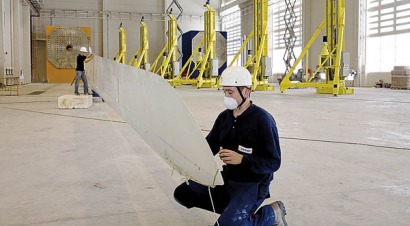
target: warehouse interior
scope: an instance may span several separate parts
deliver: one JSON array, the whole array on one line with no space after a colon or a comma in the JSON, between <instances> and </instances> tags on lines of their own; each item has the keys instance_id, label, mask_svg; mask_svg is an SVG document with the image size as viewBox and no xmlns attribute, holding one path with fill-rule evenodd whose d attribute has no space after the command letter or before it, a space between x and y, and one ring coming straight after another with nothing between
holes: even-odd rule
<instances>
[{"instance_id":1,"label":"warehouse interior","mask_svg":"<svg viewBox=\"0 0 410 226\"><path fill-rule=\"evenodd\" d=\"M173 199L173 190L186 180L162 158L103 95L93 95L92 105L85 109L60 109L57 101L61 96L74 94L75 58L83 46L95 55L119 65L156 74L172 87L191 113L204 137L209 133L218 114L226 109L218 81L223 70L234 65L245 66L253 77L251 101L271 113L277 125L282 153L282 164L270 186L271 197L265 203L280 199L286 206L288 225L407 225L410 220L410 68L410 2L399 0L210 0L115 0L0 0L0 30L0 123L2 130L0 138L0 225L214 225L219 215L196 208L186 209ZM166 112L158 112L157 120L167 126L177 122L160 120ZM69 44L75 51L67 51Z\"/></svg>"}]
</instances>

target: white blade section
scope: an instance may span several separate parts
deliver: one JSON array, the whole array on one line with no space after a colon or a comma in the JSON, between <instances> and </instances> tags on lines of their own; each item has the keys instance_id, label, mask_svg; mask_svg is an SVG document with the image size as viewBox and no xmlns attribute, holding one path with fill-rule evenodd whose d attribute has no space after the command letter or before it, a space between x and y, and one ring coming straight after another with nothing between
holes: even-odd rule
<instances>
[{"instance_id":1,"label":"white blade section","mask_svg":"<svg viewBox=\"0 0 410 226\"><path fill-rule=\"evenodd\" d=\"M167 163L183 176L207 186L223 185L223 180L209 147L192 115L174 89L162 78L156 74L126 65L118 63L114 61L95 56L93 60L85 64L86 75L90 84L96 92L122 116L134 130L136 130L151 147L164 158Z\"/></svg>"}]
</instances>

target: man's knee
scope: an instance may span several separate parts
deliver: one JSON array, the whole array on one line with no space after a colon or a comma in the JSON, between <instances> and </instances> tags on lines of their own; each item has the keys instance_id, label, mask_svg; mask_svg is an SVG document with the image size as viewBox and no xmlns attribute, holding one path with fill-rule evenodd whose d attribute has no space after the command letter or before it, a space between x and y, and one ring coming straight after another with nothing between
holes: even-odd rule
<instances>
[{"instance_id":1,"label":"man's knee","mask_svg":"<svg viewBox=\"0 0 410 226\"><path fill-rule=\"evenodd\" d=\"M174 199L180 204L188 208L190 208L194 207L194 204L192 200L192 196L193 192L190 188L186 183L183 183L177 187L176 188L174 191Z\"/></svg>"}]
</instances>

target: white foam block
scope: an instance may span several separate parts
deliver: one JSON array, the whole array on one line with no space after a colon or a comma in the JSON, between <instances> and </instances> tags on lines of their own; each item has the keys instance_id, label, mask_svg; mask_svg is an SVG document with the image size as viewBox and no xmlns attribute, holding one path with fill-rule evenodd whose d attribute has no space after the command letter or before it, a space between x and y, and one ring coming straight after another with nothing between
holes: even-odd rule
<instances>
[{"instance_id":1,"label":"white foam block","mask_svg":"<svg viewBox=\"0 0 410 226\"><path fill-rule=\"evenodd\" d=\"M92 96L93 95L63 95L58 98L58 108L63 109L86 109L92 106L93 101Z\"/></svg>"}]
</instances>

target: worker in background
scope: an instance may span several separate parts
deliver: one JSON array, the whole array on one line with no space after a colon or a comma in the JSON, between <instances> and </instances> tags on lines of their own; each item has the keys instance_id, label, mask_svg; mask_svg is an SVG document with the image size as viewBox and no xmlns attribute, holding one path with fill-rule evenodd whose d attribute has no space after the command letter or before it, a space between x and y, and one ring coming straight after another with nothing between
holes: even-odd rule
<instances>
[{"instance_id":1,"label":"worker in background","mask_svg":"<svg viewBox=\"0 0 410 226\"><path fill-rule=\"evenodd\" d=\"M87 48L86 47L82 47L81 46L79 55L77 57L76 75L75 80L75 95L80 95L78 91L78 89L80 78L83 82L84 88L84 95L92 95L88 93L88 85L87 78L85 74L84 65L84 63L88 63L89 61L93 59L94 55L92 53L88 56L85 55L89 52L87 52Z\"/></svg>"},{"instance_id":2,"label":"worker in background","mask_svg":"<svg viewBox=\"0 0 410 226\"><path fill-rule=\"evenodd\" d=\"M260 226L265 225L287 225L285 218L286 212L283 203L279 201L260 207L263 201L270 196L269 187L273 177L273 173L279 169L281 164L281 152L276 124L271 114L254 104L250 99L252 81L250 72L243 67L234 66L228 68L222 73L220 83L225 94L224 101L227 110L220 113L215 122L212 129L206 139L212 151L216 155L224 162L222 174L224 185L209 188L190 180L178 186L174 192L174 197L177 202L188 208L196 207L211 211L215 208L215 212L221 214L215 225L227 226L246 225Z\"/></svg>"}]
</instances>

